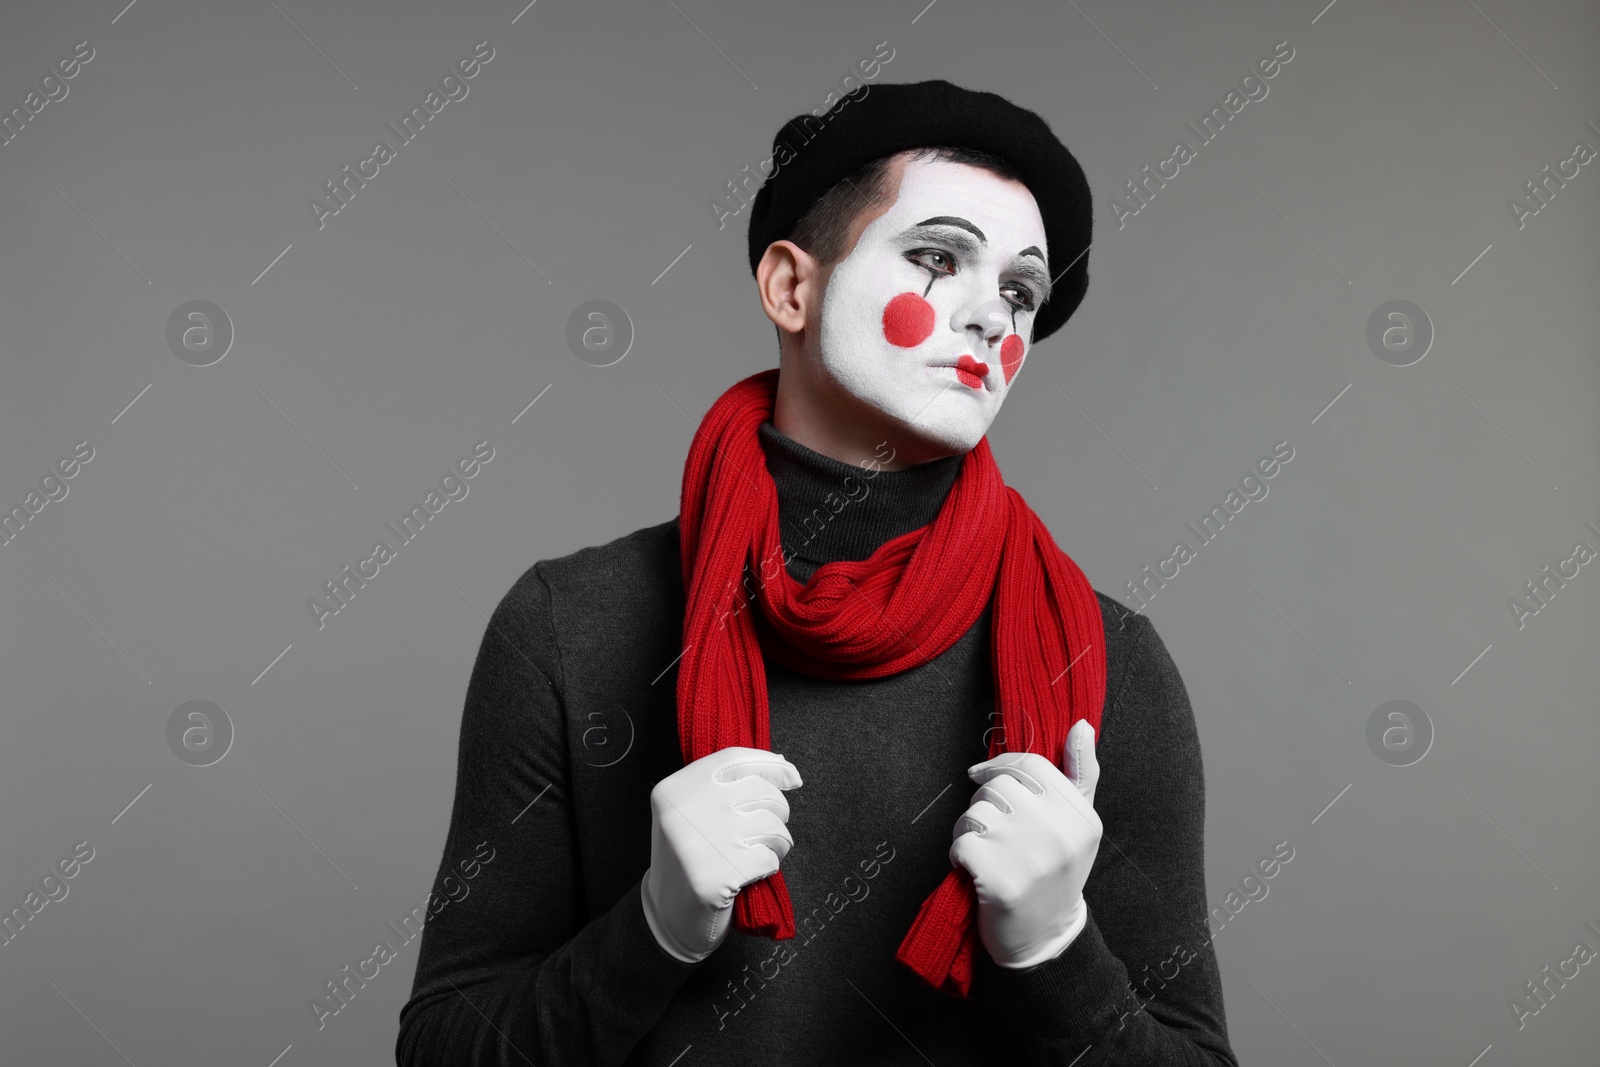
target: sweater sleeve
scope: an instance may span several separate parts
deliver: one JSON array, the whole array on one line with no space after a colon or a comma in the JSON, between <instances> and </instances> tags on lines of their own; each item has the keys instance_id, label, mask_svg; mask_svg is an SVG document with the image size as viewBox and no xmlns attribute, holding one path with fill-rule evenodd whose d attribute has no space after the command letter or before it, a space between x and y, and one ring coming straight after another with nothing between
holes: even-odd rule
<instances>
[{"instance_id":1,"label":"sweater sleeve","mask_svg":"<svg viewBox=\"0 0 1600 1067\"><path fill-rule=\"evenodd\" d=\"M395 1061L402 1067L506 1067L620 1063L659 1018L696 965L683 963L662 950L647 927L637 882L601 915L585 914L562 710L560 658L546 584L536 563L499 603L486 629L469 682L461 722L453 812L434 893L429 896L411 997L401 1011Z\"/></svg>"},{"instance_id":2,"label":"sweater sleeve","mask_svg":"<svg viewBox=\"0 0 1600 1067\"><path fill-rule=\"evenodd\" d=\"M1208 929L1204 866L1204 777L1195 720L1182 679L1161 638L1147 617L1138 616L1139 633L1103 726L1097 749L1102 769L1095 804L1104 828L1100 850L1084 891L1089 917L1082 931L1059 956L1026 970L1003 970L979 952L980 980L1019 1031L1030 1034L1030 1062L1075 1067L1238 1067L1227 1037L1220 976Z\"/></svg>"}]
</instances>

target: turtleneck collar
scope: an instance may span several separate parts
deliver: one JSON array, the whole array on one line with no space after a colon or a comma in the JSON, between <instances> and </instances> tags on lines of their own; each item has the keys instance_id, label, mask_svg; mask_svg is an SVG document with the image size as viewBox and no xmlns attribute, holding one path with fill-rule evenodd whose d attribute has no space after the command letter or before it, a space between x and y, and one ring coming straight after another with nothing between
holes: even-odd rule
<instances>
[{"instance_id":1,"label":"turtleneck collar","mask_svg":"<svg viewBox=\"0 0 1600 1067\"><path fill-rule=\"evenodd\" d=\"M792 558L787 569L799 581L806 582L823 563L865 559L886 541L932 523L959 474L964 455L948 456L900 471L886 471L854 466L814 451L778 431L769 420L757 430L777 492L782 544Z\"/></svg>"}]
</instances>

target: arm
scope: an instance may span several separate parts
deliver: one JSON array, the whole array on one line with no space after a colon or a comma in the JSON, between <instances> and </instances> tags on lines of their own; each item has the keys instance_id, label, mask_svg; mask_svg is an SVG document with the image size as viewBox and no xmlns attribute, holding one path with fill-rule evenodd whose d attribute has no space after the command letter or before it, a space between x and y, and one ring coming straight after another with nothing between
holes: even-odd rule
<instances>
[{"instance_id":1,"label":"arm","mask_svg":"<svg viewBox=\"0 0 1600 1067\"><path fill-rule=\"evenodd\" d=\"M1088 914L1083 927L1059 956L1024 970L1004 969L980 952L977 988L1021 1029L1031 1033L1034 1061L1054 1065L1141 1067L1237 1067L1227 1037L1220 978L1207 927L1204 875L1204 778L1195 720L1181 676L1152 624L1141 615L1129 662L1107 711L1098 750L1102 770L1094 805L1105 829L1098 855L1083 892Z\"/></svg>"},{"instance_id":2,"label":"arm","mask_svg":"<svg viewBox=\"0 0 1600 1067\"><path fill-rule=\"evenodd\" d=\"M659 1018L696 965L682 962L662 950L647 925L637 883L606 913L590 917L582 904L576 839L572 827L559 653L550 613L550 592L535 566L501 599L486 630L468 686L461 726L454 806L440 871L441 880L486 841L495 855L469 883L467 895L439 907L424 926L412 996L401 1012L395 1060L402 1067L619 1064Z\"/></svg>"}]
</instances>

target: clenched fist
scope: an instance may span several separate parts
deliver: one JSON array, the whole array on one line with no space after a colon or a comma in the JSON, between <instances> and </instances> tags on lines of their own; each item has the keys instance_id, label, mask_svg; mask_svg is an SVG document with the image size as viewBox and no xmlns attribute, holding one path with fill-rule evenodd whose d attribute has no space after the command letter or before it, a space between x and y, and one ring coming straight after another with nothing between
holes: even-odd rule
<instances>
[{"instance_id":1,"label":"clenched fist","mask_svg":"<svg viewBox=\"0 0 1600 1067\"><path fill-rule=\"evenodd\" d=\"M775 873L794 843L785 824L791 811L782 791L803 785L798 770L781 755L755 748L728 747L697 760L657 783L651 794L652 822L651 865L642 882L643 909L649 926L661 948L683 962L699 962L726 940L734 900L741 888Z\"/></svg>"},{"instance_id":2,"label":"clenched fist","mask_svg":"<svg viewBox=\"0 0 1600 1067\"><path fill-rule=\"evenodd\" d=\"M1097 854L1103 826L1092 805L1099 774L1092 724L1081 719L1069 731L1065 747L1066 775L1048 759L1036 753L1006 753L969 768L969 776L979 784L972 803L954 825L950 861L971 873L979 901L979 933L988 953L1002 967L1022 970L1060 955L1087 923L1087 907L1082 892Z\"/></svg>"}]
</instances>

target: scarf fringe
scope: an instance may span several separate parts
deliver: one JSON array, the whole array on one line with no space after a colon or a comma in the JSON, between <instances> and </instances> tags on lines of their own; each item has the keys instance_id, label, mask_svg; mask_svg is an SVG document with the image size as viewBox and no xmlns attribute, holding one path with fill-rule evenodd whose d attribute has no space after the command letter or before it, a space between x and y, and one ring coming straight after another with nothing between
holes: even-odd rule
<instances>
[{"instance_id":1,"label":"scarf fringe","mask_svg":"<svg viewBox=\"0 0 1600 1067\"><path fill-rule=\"evenodd\" d=\"M975 888L966 870L958 868L949 872L933 893L925 900L896 953L896 959L908 967L928 985L945 993L962 998L969 997L973 971L973 960L977 939L976 909L978 904Z\"/></svg>"}]
</instances>

